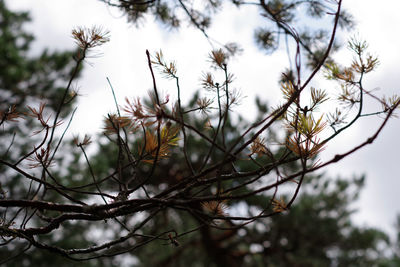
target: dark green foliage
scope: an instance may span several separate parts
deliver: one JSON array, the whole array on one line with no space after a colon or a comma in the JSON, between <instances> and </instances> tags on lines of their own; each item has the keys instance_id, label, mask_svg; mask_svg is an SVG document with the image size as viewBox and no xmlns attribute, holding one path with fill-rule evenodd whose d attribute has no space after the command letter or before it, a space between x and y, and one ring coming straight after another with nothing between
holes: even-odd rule
<instances>
[{"instance_id":1,"label":"dark green foliage","mask_svg":"<svg viewBox=\"0 0 400 267\"><path fill-rule=\"evenodd\" d=\"M16 12L8 10L3 0L0 3L0 111L5 112L14 104L18 112L28 112L27 105L38 108L40 102L46 102L46 114L49 115L56 111L59 105L75 64L73 57L75 52L71 51L59 52L51 52L45 48L39 55L31 55L30 47L34 39L32 35L24 30L24 25L31 20L27 12ZM36 120L26 116L25 119L18 118L18 123L7 122L1 126L0 135L1 140L0 144L1 158L13 162L40 143L41 134L33 135L33 131L41 129ZM24 254L19 256L11 262L7 263L8 266L108 266L108 264L100 265L95 261L91 263L73 263L60 256L56 256L44 250L36 250L30 249ZM30 184L19 175L1 165L0 169L1 191L2 198L12 196L16 198L33 194L35 188L30 188ZM88 230L85 225L71 224L66 224L64 233L68 236L69 240L64 240L64 236L43 235L40 239L41 241L62 243L68 247L84 245L88 245L89 241L81 235ZM58 158L57 162L68 161L76 168L69 168L67 175L64 169L63 174L54 169L54 176L70 186L74 186L74 179L78 177L82 178L78 173L81 164L78 160L81 155L71 153L71 159ZM0 261L17 254L27 246L26 242L15 242L11 244L4 244L0 248ZM70 115L74 98L69 97L59 119L65 119L66 115ZM49 200L58 201L61 197L53 192L47 195ZM0 209L1 223L10 219L10 217L4 218L4 208ZM67 145L63 149L67 151L71 148ZM8 215L14 214L10 209ZM14 135L14 140L8 137ZM30 217L30 211L25 215ZM52 214L41 214L46 216ZM32 221L38 220L35 217ZM7 154L5 153L10 146Z\"/></svg>"},{"instance_id":2,"label":"dark green foliage","mask_svg":"<svg viewBox=\"0 0 400 267\"><path fill-rule=\"evenodd\" d=\"M48 115L59 106L66 86L74 66L73 51L61 52L50 52L46 49L38 56L30 56L29 51L30 45L34 39L32 35L24 30L23 24L30 20L27 12L13 12L7 9L3 0L0 4L0 106L1 115L6 113L13 105L18 113L29 111L28 105L37 109L41 102L46 103L46 114ZM0 137L4 138L0 144L0 151L4 152L9 150L9 153L0 155L3 159L11 158L15 161L17 155L21 155L33 149L34 146L38 144L39 137L33 133L41 128L34 119L27 117L24 119L18 118L19 123L7 122L1 126ZM66 99L66 105L61 114L61 119L70 113L72 104L75 100L71 97ZM11 179L11 177L4 177L1 183L18 184L17 179ZM20 136L30 136L29 142ZM2 175L5 175L4 170L2 170ZM9 190L14 190L12 185ZM11 140L9 136L15 136Z\"/></svg>"},{"instance_id":3,"label":"dark green foliage","mask_svg":"<svg viewBox=\"0 0 400 267\"><path fill-rule=\"evenodd\" d=\"M74 52L70 51L62 52L50 52L46 49L36 56L29 53L30 46L34 38L31 34L25 31L23 25L30 20L28 13L24 12L12 12L6 8L4 1L0 1L0 110L1 114L5 114L13 105L18 113L28 112L27 104L37 109L40 103L45 103L47 112L54 112L59 105L65 90L66 83L67 84L74 66L73 56ZM0 150L5 151L12 144L10 148L15 152L0 156L14 157L18 154L22 154L32 149L39 136L34 136L33 132L41 129L32 118L28 117L24 119L19 119L20 123L9 123L3 124L0 133L0 137L4 137L3 142L0 143ZM61 119L70 113L74 98L69 96L66 100L66 104L61 114ZM21 140L21 136L31 135L30 142L26 142L26 140ZM14 139L6 138L15 134ZM32 132L27 132L28 128Z\"/></svg>"},{"instance_id":4,"label":"dark green foliage","mask_svg":"<svg viewBox=\"0 0 400 267\"><path fill-rule=\"evenodd\" d=\"M30 56L29 51L30 45L34 39L32 35L23 29L23 25L30 20L27 12L18 13L7 10L4 1L0 1L0 53L2 56L0 58L0 106L1 110L7 109L12 103L22 110L26 104L36 104L41 100L46 101L48 107L54 110L59 105L60 97L63 93L66 84L71 75L72 68L74 65L72 58L74 52L51 52L44 50L39 56ZM66 110L65 114L69 113L70 110Z\"/></svg>"}]
</instances>

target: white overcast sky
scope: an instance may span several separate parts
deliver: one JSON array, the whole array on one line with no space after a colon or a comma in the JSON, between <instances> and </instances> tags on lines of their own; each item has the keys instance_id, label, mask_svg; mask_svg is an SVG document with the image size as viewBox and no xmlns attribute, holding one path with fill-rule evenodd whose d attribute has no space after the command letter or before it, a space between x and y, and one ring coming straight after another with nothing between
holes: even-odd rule
<instances>
[{"instance_id":1,"label":"white overcast sky","mask_svg":"<svg viewBox=\"0 0 400 267\"><path fill-rule=\"evenodd\" d=\"M30 12L33 20L27 27L37 37L32 49L35 54L45 47L60 50L73 48L74 44L70 34L72 27L79 26L102 25L111 32L111 41L99 49L103 55L89 60L78 86L82 95L77 113L71 129L71 133L93 133L101 131L101 122L104 115L115 110L111 92L105 78L109 77L116 91L118 100L121 104L125 96L131 97L144 95L151 86L151 82L145 56L145 48L152 52L162 49L166 58L175 60L178 65L183 95L187 100L195 90L199 88L199 79L201 72L207 70L208 65L205 59L210 47L202 34L193 28L184 28L177 32L168 32L160 27L149 18L140 29L128 24L120 12L96 0L7 0L8 6L16 10L26 10ZM353 217L357 223L381 228L391 232L396 214L400 212L399 194L400 182L399 166L400 132L400 119L392 119L376 141L376 142L328 169L328 175L346 177L367 174L367 185L362 192L360 202L353 207L360 209ZM216 17L210 35L223 43L229 41L238 41L245 48L244 53L229 64L237 78L235 82L247 97L242 105L249 114L255 112L253 101L255 95L261 95L271 103L277 103L276 97L279 93L277 81L281 71L287 64L287 57L284 51L268 56L254 46L252 29L261 22L254 9L248 8L246 12L230 7ZM356 33L368 41L371 52L379 57L381 63L378 69L366 78L364 85L369 89L378 88L386 95L400 93L399 87L400 81L400 36L398 28L400 24L400 17L398 13L400 2L392 0L371 1L359 0L344 0L344 5L354 15L357 25L355 32L339 35L342 41ZM380 119L372 120L364 118L335 141L324 152L322 158L327 159L340 152L346 151L372 134ZM166 92L173 94L175 90L173 83L162 83L161 87ZM344 61L349 60L345 51L337 56Z\"/></svg>"}]
</instances>

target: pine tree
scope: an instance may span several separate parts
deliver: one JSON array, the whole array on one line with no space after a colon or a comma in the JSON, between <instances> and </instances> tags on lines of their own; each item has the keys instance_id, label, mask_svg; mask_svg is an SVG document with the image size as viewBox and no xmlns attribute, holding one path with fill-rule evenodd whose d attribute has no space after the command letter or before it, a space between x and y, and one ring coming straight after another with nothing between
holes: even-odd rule
<instances>
[{"instance_id":1,"label":"pine tree","mask_svg":"<svg viewBox=\"0 0 400 267\"><path fill-rule=\"evenodd\" d=\"M282 33L296 44L295 65L284 74L280 86L284 103L271 109L257 100L259 115L250 122L234 112L235 105L240 102L240 93L233 89L234 76L230 72L229 60L236 48L233 44L211 51L209 59L212 65L202 78L204 90L195 95L188 105L182 103L177 64L165 60L161 51L152 55L146 51L153 87L148 99L127 99L125 104L116 103L116 112L108 114L105 120L104 135L98 140L98 154L89 155L86 148L92 142L88 136L68 142L64 140L59 120L65 119L75 96L71 83L77 76L88 51L108 41L108 33L98 27L73 29L72 34L78 46L73 58L62 63L47 55L42 66L39 59L29 59L35 67L23 69L25 56L12 57L19 67L5 76L5 80L20 78L21 94L13 93L15 82L4 85L5 109L1 112L3 132L9 139L8 146L2 147L1 169L5 182L2 186L0 205L3 210L0 231L4 241L0 256L15 256L11 264L43 266L56 264L69 266L72 259L82 266L117 266L129 258L145 266L189 265L194 266L287 266L352 265L389 264L396 261L396 255L383 254L382 247L390 245L387 234L376 230L357 227L351 224L349 204L356 198L364 179L330 181L316 175L316 171L346 157L375 140L400 103L399 97L380 98L365 89L362 82L365 75L376 67L378 60L366 52L366 42L351 40L348 47L355 53L355 58L349 67L342 67L328 58L335 47L334 41L337 29L344 21L340 0L323 7L322 1L300 1L314 10L310 15L318 18L318 7L334 20L328 42L317 42L321 47L312 47L317 39L300 34L289 24L294 22L298 4L281 1L260 1L259 7L266 18L276 24L277 32L262 30L256 35L262 47L272 49ZM374 134L351 150L337 155L323 164L316 158L328 143L362 117L378 115L385 118ZM329 99L327 91L308 86L320 69L325 70L326 78L338 83L341 89L338 101L345 105L332 114L319 114L318 108ZM167 19L174 16L163 1L118 1L143 10L139 15L153 9ZM178 99L174 101L158 90L156 68L176 85ZM187 1L177 1L192 23L207 36L207 21L192 8L187 9ZM362 112L367 95L382 104L382 110L369 114ZM9 12L4 8L4 17L13 17L21 24L27 15ZM22 32L10 30L15 47L19 46L18 36L29 36ZM59 93L46 104L38 104L40 97L52 96L53 89ZM298 60L303 54L309 58L309 70L303 74L304 64ZM22 53L28 51L30 38L24 38ZM27 134L35 133L38 139L27 142ZM19 109L26 104L30 105L23 114ZM8 54L18 54L20 49L11 49ZM343 118L348 113L353 117L349 122ZM49 121L44 111L49 111L53 117ZM34 118L24 124L19 122L28 117ZM216 7L219 1L207 1ZM321 140L322 131L328 136ZM35 88L30 96L29 86ZM64 84L57 90L58 82Z\"/></svg>"}]
</instances>

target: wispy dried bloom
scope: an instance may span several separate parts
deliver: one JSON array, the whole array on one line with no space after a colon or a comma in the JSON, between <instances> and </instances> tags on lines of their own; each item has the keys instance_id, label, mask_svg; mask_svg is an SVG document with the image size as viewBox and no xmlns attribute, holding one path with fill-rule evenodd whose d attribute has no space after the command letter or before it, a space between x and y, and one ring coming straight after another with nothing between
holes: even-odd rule
<instances>
[{"instance_id":1,"label":"wispy dried bloom","mask_svg":"<svg viewBox=\"0 0 400 267\"><path fill-rule=\"evenodd\" d=\"M287 210L287 206L283 198L282 197L278 200L274 199L272 200L273 210L275 212L282 212Z\"/></svg>"},{"instance_id":2,"label":"wispy dried bloom","mask_svg":"<svg viewBox=\"0 0 400 267\"><path fill-rule=\"evenodd\" d=\"M142 120L146 118L147 116L144 111L143 105L142 104L139 98L134 99L132 103L127 97L125 98L126 104L123 108L124 111L134 118L134 120Z\"/></svg>"},{"instance_id":3,"label":"wispy dried bloom","mask_svg":"<svg viewBox=\"0 0 400 267\"><path fill-rule=\"evenodd\" d=\"M338 97L339 102L347 108L351 108L356 104L360 102L360 98L358 90L354 87L343 84L341 86L341 92Z\"/></svg>"},{"instance_id":4,"label":"wispy dried bloom","mask_svg":"<svg viewBox=\"0 0 400 267\"><path fill-rule=\"evenodd\" d=\"M367 43L364 41L360 41L354 38L349 41L348 47L356 54L356 56L351 63L350 67L340 67L335 63L331 63L326 65L326 78L334 80L342 81L349 84L353 84L357 83L355 78L357 73L360 75L373 71L379 63L378 58L370 54L365 52L368 47Z\"/></svg>"},{"instance_id":5,"label":"wispy dried bloom","mask_svg":"<svg viewBox=\"0 0 400 267\"><path fill-rule=\"evenodd\" d=\"M288 149L298 156L300 156L305 159L308 159L314 157L322 151L324 150L324 144L320 144L320 140L316 137L312 138L303 138L296 136L287 139L286 145Z\"/></svg>"},{"instance_id":6,"label":"wispy dried bloom","mask_svg":"<svg viewBox=\"0 0 400 267\"><path fill-rule=\"evenodd\" d=\"M212 100L205 97L201 98L199 98L196 102L198 106L200 111L203 113L207 113L209 111L208 109L211 104L212 104Z\"/></svg>"},{"instance_id":7,"label":"wispy dried bloom","mask_svg":"<svg viewBox=\"0 0 400 267\"><path fill-rule=\"evenodd\" d=\"M240 89L234 88L234 89L229 91L229 106L235 105L239 105L241 101L244 97L242 95L242 91Z\"/></svg>"},{"instance_id":8,"label":"wispy dried bloom","mask_svg":"<svg viewBox=\"0 0 400 267\"><path fill-rule=\"evenodd\" d=\"M369 53L365 54L366 49L368 48L368 44L364 41L361 41L356 38L352 38L348 43L348 47L356 53L358 57L353 60L351 67L352 70L357 72L361 74L362 73L366 73L370 72L375 69L379 62L378 58L373 56Z\"/></svg>"},{"instance_id":9,"label":"wispy dried bloom","mask_svg":"<svg viewBox=\"0 0 400 267\"><path fill-rule=\"evenodd\" d=\"M399 104L400 100L400 96L399 96L395 94L394 95L388 98L386 103L392 108L393 107L397 106L397 108L400 108Z\"/></svg>"},{"instance_id":10,"label":"wispy dried bloom","mask_svg":"<svg viewBox=\"0 0 400 267\"><path fill-rule=\"evenodd\" d=\"M16 107L17 106L13 105L6 111L0 111L0 125L4 122L8 122L6 121L13 122L17 122L17 119L22 117L20 113L16 111Z\"/></svg>"},{"instance_id":11,"label":"wispy dried bloom","mask_svg":"<svg viewBox=\"0 0 400 267\"><path fill-rule=\"evenodd\" d=\"M383 96L380 101L382 105L383 111L384 112L388 112L395 107L396 107L399 109L400 109L400 105L399 104L400 100L400 96L399 96L395 94L387 98L386 96ZM393 113L392 116L397 117L397 114Z\"/></svg>"},{"instance_id":12,"label":"wispy dried bloom","mask_svg":"<svg viewBox=\"0 0 400 267\"><path fill-rule=\"evenodd\" d=\"M203 209L207 212L218 216L226 216L227 214L226 209L227 211L228 207L224 202L225 201L206 201L208 202L204 202L201 204Z\"/></svg>"},{"instance_id":13,"label":"wispy dried bloom","mask_svg":"<svg viewBox=\"0 0 400 267\"><path fill-rule=\"evenodd\" d=\"M32 168L43 167L41 166L49 167L53 166L53 164L49 159L50 152L49 149L47 149L41 148L39 152L37 151L36 150L34 156L29 157L28 160L32 162L32 163L29 164L29 167Z\"/></svg>"},{"instance_id":14,"label":"wispy dried bloom","mask_svg":"<svg viewBox=\"0 0 400 267\"><path fill-rule=\"evenodd\" d=\"M176 74L177 72L176 64L174 61L167 63L164 59L164 57L162 51L160 50L161 51L157 52L156 51L155 60L151 61L152 63L161 68L162 73L165 74L166 78L177 78Z\"/></svg>"},{"instance_id":15,"label":"wispy dried bloom","mask_svg":"<svg viewBox=\"0 0 400 267\"><path fill-rule=\"evenodd\" d=\"M228 84L232 83L235 78L235 75L232 73L228 73L226 81L225 80L224 84Z\"/></svg>"},{"instance_id":16,"label":"wispy dried bloom","mask_svg":"<svg viewBox=\"0 0 400 267\"><path fill-rule=\"evenodd\" d=\"M354 82L355 79L354 70L353 68L345 68L341 67L335 63L325 64L325 77L329 80L340 80L350 84Z\"/></svg>"},{"instance_id":17,"label":"wispy dried bloom","mask_svg":"<svg viewBox=\"0 0 400 267\"><path fill-rule=\"evenodd\" d=\"M126 97L126 104L122 108L128 115L132 122L131 127L136 130L137 122L141 123L145 126L149 126L158 122L161 121L162 113L162 109L156 102L153 96L150 95L152 106L144 106L139 98L137 98L131 101ZM164 102L160 103L161 107L162 106L168 103L169 99L167 96Z\"/></svg>"},{"instance_id":18,"label":"wispy dried bloom","mask_svg":"<svg viewBox=\"0 0 400 267\"><path fill-rule=\"evenodd\" d=\"M267 149L265 143L265 139L263 138L257 137L252 143L250 149L251 153L249 156L253 155L254 154L258 154L256 155L261 156L267 153Z\"/></svg>"},{"instance_id":19,"label":"wispy dried bloom","mask_svg":"<svg viewBox=\"0 0 400 267\"><path fill-rule=\"evenodd\" d=\"M366 41L362 41L358 39L360 38L354 37L348 41L348 48L353 51L358 55L361 55L368 47L368 45Z\"/></svg>"},{"instance_id":20,"label":"wispy dried bloom","mask_svg":"<svg viewBox=\"0 0 400 267\"><path fill-rule=\"evenodd\" d=\"M317 105L321 104L326 101L330 99L329 98L326 92L326 91L320 89L316 89L312 87L311 90L311 96L312 104L311 106L313 107Z\"/></svg>"},{"instance_id":21,"label":"wispy dried bloom","mask_svg":"<svg viewBox=\"0 0 400 267\"><path fill-rule=\"evenodd\" d=\"M288 81L281 84L281 90L284 96L285 100L289 100L293 95L296 91L292 83L293 82Z\"/></svg>"},{"instance_id":22,"label":"wispy dried bloom","mask_svg":"<svg viewBox=\"0 0 400 267\"><path fill-rule=\"evenodd\" d=\"M119 130L125 127L130 127L132 126L132 122L129 117L119 116L115 114L109 114L108 117L106 117L104 121L105 123L104 130L105 134L113 134L118 133Z\"/></svg>"},{"instance_id":23,"label":"wispy dried bloom","mask_svg":"<svg viewBox=\"0 0 400 267\"><path fill-rule=\"evenodd\" d=\"M86 133L81 143L79 140L79 136L74 137L73 141L75 145L79 147L81 146L85 146L90 144L91 143L90 136L89 137Z\"/></svg>"},{"instance_id":24,"label":"wispy dried bloom","mask_svg":"<svg viewBox=\"0 0 400 267\"><path fill-rule=\"evenodd\" d=\"M214 82L214 78L212 74L209 72L205 73L203 73L201 80L201 84L204 88L208 89L215 88L216 86Z\"/></svg>"},{"instance_id":25,"label":"wispy dried bloom","mask_svg":"<svg viewBox=\"0 0 400 267\"><path fill-rule=\"evenodd\" d=\"M45 129L49 129L53 127L56 127L62 124L62 121L59 121L53 126L48 125L48 122L51 116L50 116L46 119L44 118L44 114L43 114L45 106L45 103L41 102L39 107L38 109L28 106L28 108L30 112L26 113L26 115L37 119L41 124L43 128L40 130L33 132L33 134L37 134L44 130Z\"/></svg>"},{"instance_id":26,"label":"wispy dried bloom","mask_svg":"<svg viewBox=\"0 0 400 267\"><path fill-rule=\"evenodd\" d=\"M217 49L219 50L214 50L210 53L209 58L210 58L212 63L213 63L217 66L223 69L227 68L226 67L228 56L226 53L224 53L222 49Z\"/></svg>"},{"instance_id":27,"label":"wispy dried bloom","mask_svg":"<svg viewBox=\"0 0 400 267\"><path fill-rule=\"evenodd\" d=\"M345 118L346 120L346 114L343 114L337 107L334 113L329 113L328 116L328 122L331 128L335 129L335 127L340 125L346 123Z\"/></svg>"},{"instance_id":28,"label":"wispy dried bloom","mask_svg":"<svg viewBox=\"0 0 400 267\"><path fill-rule=\"evenodd\" d=\"M375 67L379 64L379 60L375 57L369 54L368 54L364 60L363 62L361 59L359 61L355 60L353 62L351 66L356 72L361 73L366 73L370 72L375 69Z\"/></svg>"},{"instance_id":29,"label":"wispy dried bloom","mask_svg":"<svg viewBox=\"0 0 400 267\"><path fill-rule=\"evenodd\" d=\"M105 30L101 27L97 26L94 26L90 28L82 27L78 27L72 30L72 35L75 40L77 44L80 48L85 50L87 49L96 47L101 45L109 41L109 31Z\"/></svg>"}]
</instances>

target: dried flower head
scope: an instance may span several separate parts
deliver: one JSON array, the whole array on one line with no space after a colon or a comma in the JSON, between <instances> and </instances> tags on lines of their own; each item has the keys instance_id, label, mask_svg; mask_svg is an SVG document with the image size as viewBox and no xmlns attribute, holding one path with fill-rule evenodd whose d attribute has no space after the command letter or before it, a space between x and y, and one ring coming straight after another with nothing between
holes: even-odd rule
<instances>
[{"instance_id":1,"label":"dried flower head","mask_svg":"<svg viewBox=\"0 0 400 267\"><path fill-rule=\"evenodd\" d=\"M285 100L289 100L296 92L296 90L292 82L290 81L286 81L288 82L283 82L281 85L281 90L283 94Z\"/></svg>"},{"instance_id":2,"label":"dried flower head","mask_svg":"<svg viewBox=\"0 0 400 267\"><path fill-rule=\"evenodd\" d=\"M308 159L314 157L319 153L324 150L324 143L320 143L320 139L316 137L312 139L310 138L303 138L296 136L294 137L288 137L286 143L286 147L298 156L300 156L305 159Z\"/></svg>"},{"instance_id":3,"label":"dried flower head","mask_svg":"<svg viewBox=\"0 0 400 267\"><path fill-rule=\"evenodd\" d=\"M380 102L382 106L383 112L388 112L393 109L396 108L400 109L400 96L399 96L395 94L389 97L383 96L380 100ZM397 117L397 115L393 113L392 112L392 116Z\"/></svg>"},{"instance_id":4,"label":"dried flower head","mask_svg":"<svg viewBox=\"0 0 400 267\"><path fill-rule=\"evenodd\" d=\"M272 200L273 210L275 212L282 212L286 210L287 210L287 206L283 198L281 196L279 200L274 199Z\"/></svg>"},{"instance_id":5,"label":"dried flower head","mask_svg":"<svg viewBox=\"0 0 400 267\"><path fill-rule=\"evenodd\" d=\"M224 53L222 49L217 49L219 50L214 50L210 53L209 57L210 57L212 63L213 63L217 66L223 69L227 68L226 67L227 59L228 59L228 55L225 53Z\"/></svg>"},{"instance_id":6,"label":"dried flower head","mask_svg":"<svg viewBox=\"0 0 400 267\"><path fill-rule=\"evenodd\" d=\"M17 106L13 105L9 107L7 111L0 111L0 125L4 122L8 122L6 121L12 122L16 122L19 117L20 119L21 115L20 113L16 111L16 107Z\"/></svg>"},{"instance_id":7,"label":"dried flower head","mask_svg":"<svg viewBox=\"0 0 400 267\"><path fill-rule=\"evenodd\" d=\"M156 51L155 60L150 61L158 67L161 68L161 72L165 75L166 78L177 78L176 73L177 73L177 69L176 64L174 61L167 63L164 58L162 51L160 50L161 51L157 52Z\"/></svg>"},{"instance_id":8,"label":"dried flower head","mask_svg":"<svg viewBox=\"0 0 400 267\"><path fill-rule=\"evenodd\" d=\"M43 166L47 168L53 166L53 162L49 160L50 150L48 149L41 148L40 151L36 150L35 151L34 156L29 157L28 160L32 162L29 165L30 168L35 168Z\"/></svg>"},{"instance_id":9,"label":"dried flower head","mask_svg":"<svg viewBox=\"0 0 400 267\"><path fill-rule=\"evenodd\" d=\"M132 121L132 126L137 125L137 122L143 123L143 125L148 126L157 123L161 121L163 116L163 108L169 101L169 95L163 96L159 96L160 102L158 105L154 92L149 91L149 95L150 101L147 101L152 104L144 105L142 104L140 99L138 98L131 101L126 97L126 104L122 108L128 115L128 116Z\"/></svg>"},{"instance_id":10,"label":"dried flower head","mask_svg":"<svg viewBox=\"0 0 400 267\"><path fill-rule=\"evenodd\" d=\"M199 98L196 102L197 106L198 104L198 109L204 114L205 114L209 111L208 109L211 104L212 104L212 100L205 97L201 98Z\"/></svg>"},{"instance_id":11,"label":"dried flower head","mask_svg":"<svg viewBox=\"0 0 400 267\"><path fill-rule=\"evenodd\" d=\"M43 128L41 130L35 131L33 133L34 135L39 133L43 131L45 129L49 129L55 127L56 127L62 124L62 121L57 121L55 125L51 126L48 124L48 120L49 122L51 116L49 115L46 120L44 117L45 102L41 102L39 108L37 109L30 106L27 106L29 110L30 111L26 113L26 115L37 119L40 123Z\"/></svg>"},{"instance_id":12,"label":"dried flower head","mask_svg":"<svg viewBox=\"0 0 400 267\"><path fill-rule=\"evenodd\" d=\"M387 101L388 101L388 103L391 107L391 108L395 107L399 108L400 96L399 96L395 94L393 95L390 97L389 97Z\"/></svg>"},{"instance_id":13,"label":"dried flower head","mask_svg":"<svg viewBox=\"0 0 400 267\"><path fill-rule=\"evenodd\" d=\"M328 122L330 127L331 127L335 130L337 126L341 125L346 123L345 119L347 114L343 114L340 109L336 108L335 112L328 113L327 118L327 122Z\"/></svg>"},{"instance_id":14,"label":"dried flower head","mask_svg":"<svg viewBox=\"0 0 400 267\"><path fill-rule=\"evenodd\" d=\"M358 90L353 86L350 86L346 84L341 84L341 91L338 96L337 98L341 105L343 105L347 108L350 109L356 104L360 102L360 98Z\"/></svg>"},{"instance_id":15,"label":"dried flower head","mask_svg":"<svg viewBox=\"0 0 400 267\"><path fill-rule=\"evenodd\" d=\"M90 136L89 137L86 133L82 141L79 141L79 136L74 137L73 140L74 144L79 147L81 146L85 146L90 144L91 143Z\"/></svg>"},{"instance_id":16,"label":"dried flower head","mask_svg":"<svg viewBox=\"0 0 400 267\"><path fill-rule=\"evenodd\" d=\"M216 86L214 82L214 78L212 74L209 72L205 73L203 73L201 80L201 84L204 88L208 89L215 88Z\"/></svg>"},{"instance_id":17,"label":"dried flower head","mask_svg":"<svg viewBox=\"0 0 400 267\"><path fill-rule=\"evenodd\" d=\"M72 30L72 35L76 42L79 47L84 50L91 48L93 48L101 45L109 41L109 31L103 29L102 27L98 26L94 26L90 28L82 27L78 27Z\"/></svg>"},{"instance_id":18,"label":"dried flower head","mask_svg":"<svg viewBox=\"0 0 400 267\"><path fill-rule=\"evenodd\" d=\"M201 203L202 207L205 211L214 215L221 216L225 216L227 215L226 211L228 208L228 206L222 201L208 201Z\"/></svg>"},{"instance_id":19,"label":"dried flower head","mask_svg":"<svg viewBox=\"0 0 400 267\"><path fill-rule=\"evenodd\" d=\"M229 106L236 105L240 105L241 101L244 97L243 95L242 97L242 93L240 89L235 88L229 91Z\"/></svg>"},{"instance_id":20,"label":"dried flower head","mask_svg":"<svg viewBox=\"0 0 400 267\"><path fill-rule=\"evenodd\" d=\"M267 148L265 144L265 139L263 138L257 137L253 142L251 145L250 150L251 151L250 156L254 154L256 154L259 156L261 156L267 153Z\"/></svg>"},{"instance_id":21,"label":"dried flower head","mask_svg":"<svg viewBox=\"0 0 400 267\"><path fill-rule=\"evenodd\" d=\"M131 126L132 124L132 120L131 122L130 118L123 116L119 116L115 114L108 114L108 118L107 116L104 120L105 125L104 128L104 133L107 134L115 134L119 132L119 130L125 127Z\"/></svg>"},{"instance_id":22,"label":"dried flower head","mask_svg":"<svg viewBox=\"0 0 400 267\"><path fill-rule=\"evenodd\" d=\"M135 120L142 120L147 117L145 113L144 108L139 98L133 99L132 103L126 96L125 101L126 99L126 104L123 108L123 110L127 113Z\"/></svg>"},{"instance_id":23,"label":"dried flower head","mask_svg":"<svg viewBox=\"0 0 400 267\"><path fill-rule=\"evenodd\" d=\"M311 107L321 104L329 99L328 95L327 95L326 91L320 89L316 89L312 87L311 88L311 98L312 102Z\"/></svg>"}]
</instances>

